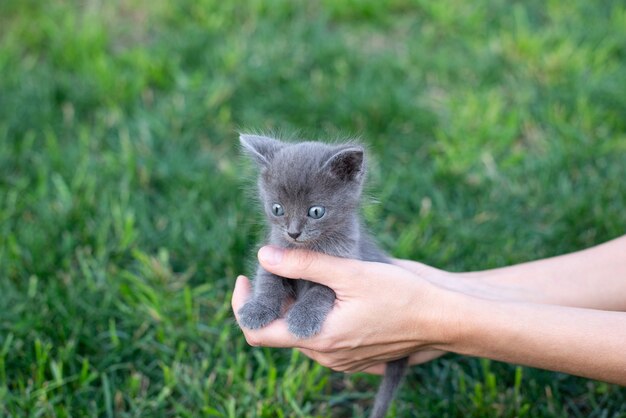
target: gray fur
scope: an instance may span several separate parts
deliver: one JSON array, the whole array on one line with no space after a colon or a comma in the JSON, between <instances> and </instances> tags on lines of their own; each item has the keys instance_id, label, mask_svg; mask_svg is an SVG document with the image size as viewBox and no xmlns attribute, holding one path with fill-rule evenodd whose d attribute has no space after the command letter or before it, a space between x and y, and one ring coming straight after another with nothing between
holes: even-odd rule
<instances>
[{"instance_id":1,"label":"gray fur","mask_svg":"<svg viewBox=\"0 0 626 418\"><path fill-rule=\"evenodd\" d=\"M363 228L359 219L358 210L366 169L365 149L361 146L353 143L333 145L316 142L287 143L256 135L241 135L240 140L244 150L253 158L260 167L258 186L261 202L269 224L269 243L283 248L300 248L325 253L334 256L389 263L389 259L375 244ZM281 316L285 302L290 298L296 300L285 316L289 331L298 338L309 338L320 332L324 321L334 304L335 294L330 288L310 281L285 279L268 272L259 266L253 284L253 296L239 311L240 325L250 329L260 329ZM407 362L407 358L388 363L388 369L376 399L373 417L383 417L402 378ZM319 220L308 216L309 207L320 205L327 211ZM271 208L278 202L284 210L284 215L275 217Z\"/></svg>"}]
</instances>

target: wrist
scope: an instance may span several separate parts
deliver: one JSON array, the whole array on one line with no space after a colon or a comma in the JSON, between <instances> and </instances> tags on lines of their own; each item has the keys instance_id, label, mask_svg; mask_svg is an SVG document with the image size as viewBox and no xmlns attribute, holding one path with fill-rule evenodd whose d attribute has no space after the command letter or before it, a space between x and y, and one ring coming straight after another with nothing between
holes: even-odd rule
<instances>
[{"instance_id":1,"label":"wrist","mask_svg":"<svg viewBox=\"0 0 626 418\"><path fill-rule=\"evenodd\" d=\"M439 342L432 347L441 350L468 355L478 355L490 333L494 331L493 327L497 327L505 306L515 302L494 298L470 295L465 293L447 290L443 290L440 296L440 321L436 324L435 338Z\"/></svg>"},{"instance_id":2,"label":"wrist","mask_svg":"<svg viewBox=\"0 0 626 418\"><path fill-rule=\"evenodd\" d=\"M473 310L477 299L465 293L447 288L432 286L428 295L428 304L420 309L417 314L422 316L412 324L424 324L423 328L416 330L423 343L433 348L452 352L458 344L467 340L467 314Z\"/></svg>"}]
</instances>

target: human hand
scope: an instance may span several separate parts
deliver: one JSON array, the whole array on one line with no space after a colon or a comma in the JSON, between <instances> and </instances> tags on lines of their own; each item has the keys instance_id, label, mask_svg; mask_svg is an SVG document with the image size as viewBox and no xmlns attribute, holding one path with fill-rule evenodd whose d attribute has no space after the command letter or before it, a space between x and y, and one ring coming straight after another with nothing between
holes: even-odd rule
<instances>
[{"instance_id":1,"label":"human hand","mask_svg":"<svg viewBox=\"0 0 626 418\"><path fill-rule=\"evenodd\" d=\"M395 265L368 262L332 257L327 255L296 250L285 250L273 247L264 247L259 252L259 260L263 268L282 277L307 279L331 287L337 295L334 308L327 317L320 334L308 339L298 339L289 333L285 321L281 318L258 330L242 329L249 344L278 347L295 347L324 366L340 371L366 371L374 373L384 373L384 362L410 355L412 364L425 362L444 354L439 349L445 347L446 339L452 332L447 324L443 324L443 299L448 293L414 272ZM231 304L235 315L248 298L251 291L249 281L241 275L237 281ZM422 265L427 272L422 274L446 274L441 271Z\"/></svg>"},{"instance_id":2,"label":"human hand","mask_svg":"<svg viewBox=\"0 0 626 418\"><path fill-rule=\"evenodd\" d=\"M298 340L288 332L285 320L279 319L260 330L243 332L250 344L280 347L297 347L321 364L336 370L382 372L385 362L413 354L413 362L421 362L440 355L439 350L553 370L625 385L626 367L622 353L626 330L621 289L624 285L625 259L621 256L626 245L626 236L597 247L563 256L487 271L471 273L449 273L407 260L395 260L393 265L337 258L321 254L293 250L279 252L283 255L271 262L272 248L265 247L258 252L261 264L265 269L281 276L316 281L333 288L337 296L334 307L325 321L321 333L310 339ZM231 301L236 313L251 293L249 282L240 275Z\"/></svg>"}]
</instances>

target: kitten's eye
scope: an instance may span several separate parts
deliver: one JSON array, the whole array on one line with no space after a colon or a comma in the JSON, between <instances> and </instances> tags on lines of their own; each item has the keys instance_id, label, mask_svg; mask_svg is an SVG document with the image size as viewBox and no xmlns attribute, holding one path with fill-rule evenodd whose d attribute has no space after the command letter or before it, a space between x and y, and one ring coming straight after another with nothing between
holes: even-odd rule
<instances>
[{"instance_id":1,"label":"kitten's eye","mask_svg":"<svg viewBox=\"0 0 626 418\"><path fill-rule=\"evenodd\" d=\"M284 214L284 210L282 206L280 204L276 203L272 205L272 213L276 216L283 216Z\"/></svg>"},{"instance_id":2,"label":"kitten's eye","mask_svg":"<svg viewBox=\"0 0 626 418\"><path fill-rule=\"evenodd\" d=\"M313 206L309 208L308 215L308 216L314 219L318 219L324 216L325 212L325 208L322 206Z\"/></svg>"}]
</instances>

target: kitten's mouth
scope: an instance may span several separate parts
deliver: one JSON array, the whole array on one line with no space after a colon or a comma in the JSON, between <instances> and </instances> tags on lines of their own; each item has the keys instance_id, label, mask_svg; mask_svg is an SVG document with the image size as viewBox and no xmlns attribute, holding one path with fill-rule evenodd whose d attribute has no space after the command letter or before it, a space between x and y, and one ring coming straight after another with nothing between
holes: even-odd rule
<instances>
[{"instance_id":1,"label":"kitten's mouth","mask_svg":"<svg viewBox=\"0 0 626 418\"><path fill-rule=\"evenodd\" d=\"M297 238L292 237L287 234L285 234L287 241L295 245L304 245L308 243L310 241L308 240L303 240L302 237L295 237Z\"/></svg>"}]
</instances>

